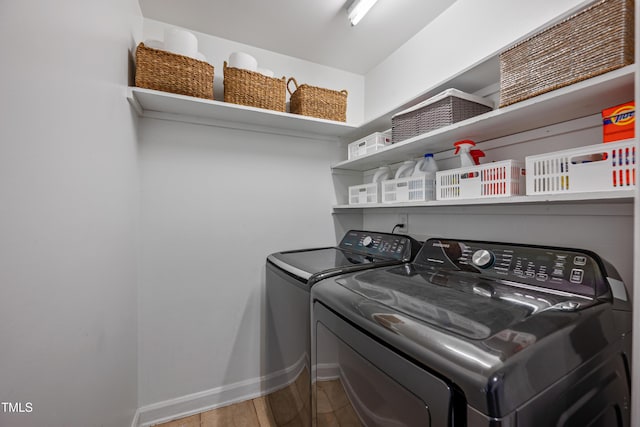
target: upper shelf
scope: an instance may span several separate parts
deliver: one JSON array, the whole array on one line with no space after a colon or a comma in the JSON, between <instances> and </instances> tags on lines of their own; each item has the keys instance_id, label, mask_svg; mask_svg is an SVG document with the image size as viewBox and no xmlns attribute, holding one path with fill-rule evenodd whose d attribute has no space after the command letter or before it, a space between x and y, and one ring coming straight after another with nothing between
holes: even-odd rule
<instances>
[{"instance_id":1,"label":"upper shelf","mask_svg":"<svg viewBox=\"0 0 640 427\"><path fill-rule=\"evenodd\" d=\"M345 123L245 106L212 100L203 99L136 87L129 87L128 100L136 109L141 116L179 121L189 123L212 125L223 127L252 130L283 135L309 137L334 141L354 131L357 127Z\"/></svg>"},{"instance_id":2,"label":"upper shelf","mask_svg":"<svg viewBox=\"0 0 640 427\"><path fill-rule=\"evenodd\" d=\"M603 109L633 99L635 64L626 67L502 108L441 128L389 146L377 152L356 159L343 161L334 165L332 169L363 171L417 157L427 152L435 153L450 150L455 141L469 139L480 142L514 134L598 113Z\"/></svg>"}]
</instances>

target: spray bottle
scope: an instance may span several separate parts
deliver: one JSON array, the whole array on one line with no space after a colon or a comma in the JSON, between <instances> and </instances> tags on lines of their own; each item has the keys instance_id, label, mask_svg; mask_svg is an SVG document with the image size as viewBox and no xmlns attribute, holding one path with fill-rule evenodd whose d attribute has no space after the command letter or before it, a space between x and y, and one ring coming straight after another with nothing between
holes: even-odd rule
<instances>
[{"instance_id":1,"label":"spray bottle","mask_svg":"<svg viewBox=\"0 0 640 427\"><path fill-rule=\"evenodd\" d=\"M475 163L475 165L479 165L480 163L480 159L481 157L485 157L485 153L481 150L477 149L472 149L471 151L470 149L470 154L473 159L473 160Z\"/></svg>"},{"instance_id":2,"label":"spray bottle","mask_svg":"<svg viewBox=\"0 0 640 427\"><path fill-rule=\"evenodd\" d=\"M472 166L479 165L479 158L484 156L484 152L477 149L471 150L476 145L474 141L468 140L461 140L453 144L456 148L454 154L459 155L460 159L460 167L468 167Z\"/></svg>"}]
</instances>

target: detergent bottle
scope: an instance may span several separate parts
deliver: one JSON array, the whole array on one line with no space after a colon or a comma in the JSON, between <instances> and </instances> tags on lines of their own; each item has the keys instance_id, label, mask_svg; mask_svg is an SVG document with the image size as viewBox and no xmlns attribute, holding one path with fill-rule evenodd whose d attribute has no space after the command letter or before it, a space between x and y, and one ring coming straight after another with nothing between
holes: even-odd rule
<instances>
[{"instance_id":1,"label":"detergent bottle","mask_svg":"<svg viewBox=\"0 0 640 427\"><path fill-rule=\"evenodd\" d=\"M416 165L412 176L424 176L425 180L425 200L435 200L436 196L436 172L439 170L432 153L427 153Z\"/></svg>"},{"instance_id":2,"label":"detergent bottle","mask_svg":"<svg viewBox=\"0 0 640 427\"><path fill-rule=\"evenodd\" d=\"M377 183L381 182L390 178L391 172L390 168L387 166L382 166L378 168L374 174L372 182Z\"/></svg>"},{"instance_id":3,"label":"detergent bottle","mask_svg":"<svg viewBox=\"0 0 640 427\"><path fill-rule=\"evenodd\" d=\"M406 160L398 169L394 177L396 179L410 177L415 167L416 162L413 160Z\"/></svg>"},{"instance_id":4,"label":"detergent bottle","mask_svg":"<svg viewBox=\"0 0 640 427\"><path fill-rule=\"evenodd\" d=\"M472 148L476 145L474 141L468 140L460 140L462 141L455 142L454 145L456 148L454 154L459 155L460 161L460 167L465 167L474 166L477 164L470 152Z\"/></svg>"},{"instance_id":5,"label":"detergent bottle","mask_svg":"<svg viewBox=\"0 0 640 427\"><path fill-rule=\"evenodd\" d=\"M425 162L425 157L422 157L421 159L416 162L415 166L411 175L412 176L419 176L424 174L424 170L423 170Z\"/></svg>"}]
</instances>

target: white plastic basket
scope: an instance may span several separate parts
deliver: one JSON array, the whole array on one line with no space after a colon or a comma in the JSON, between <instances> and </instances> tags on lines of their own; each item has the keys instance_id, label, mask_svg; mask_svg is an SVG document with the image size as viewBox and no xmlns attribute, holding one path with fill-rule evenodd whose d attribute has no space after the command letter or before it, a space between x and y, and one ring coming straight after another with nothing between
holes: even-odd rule
<instances>
[{"instance_id":1,"label":"white plastic basket","mask_svg":"<svg viewBox=\"0 0 640 427\"><path fill-rule=\"evenodd\" d=\"M380 191L379 193L380 183L372 183L370 184L358 185L349 187L349 204L354 205L374 203L380 203Z\"/></svg>"},{"instance_id":2,"label":"white plastic basket","mask_svg":"<svg viewBox=\"0 0 640 427\"><path fill-rule=\"evenodd\" d=\"M572 193L602 191L617 191L635 188L637 168L636 157L636 151L634 139L619 142L593 145L539 155L535 155L526 157L527 178L527 195Z\"/></svg>"},{"instance_id":3,"label":"white plastic basket","mask_svg":"<svg viewBox=\"0 0 640 427\"><path fill-rule=\"evenodd\" d=\"M382 133L378 132L356 141L348 144L348 159L351 160L377 151L391 144L391 136L390 131Z\"/></svg>"},{"instance_id":4,"label":"white plastic basket","mask_svg":"<svg viewBox=\"0 0 640 427\"><path fill-rule=\"evenodd\" d=\"M435 200L435 186L432 184L434 179L429 179L425 176L412 176L414 177L401 178L382 181L381 185L382 189L382 203L392 204L390 203L413 202L431 200Z\"/></svg>"},{"instance_id":5,"label":"white plastic basket","mask_svg":"<svg viewBox=\"0 0 640 427\"><path fill-rule=\"evenodd\" d=\"M525 173L524 162L513 160L505 160L481 165L442 171L437 171L436 176L436 200L449 200L470 199L494 197L507 197L525 194Z\"/></svg>"}]
</instances>

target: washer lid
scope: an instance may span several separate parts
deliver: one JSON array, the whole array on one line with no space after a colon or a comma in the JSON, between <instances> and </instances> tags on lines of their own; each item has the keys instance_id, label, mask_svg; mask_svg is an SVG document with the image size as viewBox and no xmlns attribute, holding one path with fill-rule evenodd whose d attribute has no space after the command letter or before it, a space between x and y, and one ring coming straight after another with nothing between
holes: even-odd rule
<instances>
[{"instance_id":1,"label":"washer lid","mask_svg":"<svg viewBox=\"0 0 640 427\"><path fill-rule=\"evenodd\" d=\"M337 247L316 248L281 252L270 255L267 260L281 269L292 275L302 282L314 282L336 274L368 268L374 263L381 266L390 265L412 260L420 247L420 243L408 236L370 231L350 230L345 235Z\"/></svg>"},{"instance_id":2,"label":"washer lid","mask_svg":"<svg viewBox=\"0 0 640 427\"><path fill-rule=\"evenodd\" d=\"M420 266L406 265L385 269L368 271L355 275L337 279L337 283L366 298L362 304L369 300L422 322L429 324L449 333L473 340L484 340L494 335L511 328L539 312L549 309L555 309L562 303L576 303L570 311L593 304L593 299L570 297L518 288L479 278L474 275L434 269ZM382 313L377 316L380 321L393 321Z\"/></svg>"},{"instance_id":3,"label":"washer lid","mask_svg":"<svg viewBox=\"0 0 640 427\"><path fill-rule=\"evenodd\" d=\"M382 263L386 261L383 265L389 265L389 260L343 250L336 248L321 248L315 249L281 252L269 255L267 259L281 269L293 275L301 281L310 281L320 275L326 277L329 273L336 274L357 269L366 268L374 263Z\"/></svg>"}]
</instances>

